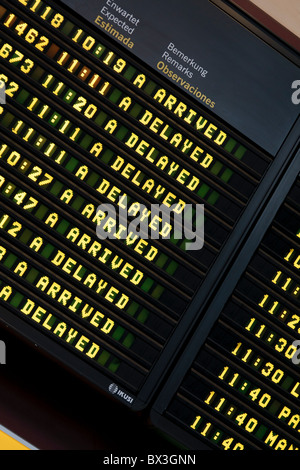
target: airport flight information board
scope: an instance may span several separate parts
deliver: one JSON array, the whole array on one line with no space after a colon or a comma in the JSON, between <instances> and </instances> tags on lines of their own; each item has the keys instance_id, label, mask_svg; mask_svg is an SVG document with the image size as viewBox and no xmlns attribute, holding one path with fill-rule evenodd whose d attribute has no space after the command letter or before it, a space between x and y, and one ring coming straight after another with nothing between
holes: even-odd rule
<instances>
[{"instance_id":1,"label":"airport flight information board","mask_svg":"<svg viewBox=\"0 0 300 470\"><path fill-rule=\"evenodd\" d=\"M229 299L224 306L210 332L181 382L175 394L169 390L171 398L163 414L173 423L177 423L182 431L188 431L192 437L198 439L197 447L208 446L212 448L226 450L300 450L299 428L300 422L299 408L300 386L299 328L300 314L300 177L299 175L287 197L274 218L268 230Z\"/></svg>"},{"instance_id":2,"label":"airport flight information board","mask_svg":"<svg viewBox=\"0 0 300 470\"><path fill-rule=\"evenodd\" d=\"M178 1L173 26L166 20L168 1L162 8L157 1L147 7L135 1L126 2L55 2L51 0L0 0L0 83L7 99L0 106L0 292L1 320L58 361L69 366L101 389L134 409L142 409L148 405L184 346L189 334L201 318L276 186L293 161L299 133L298 108L292 101L291 85L298 71L295 55L289 49L284 55L248 30L211 2L190 0L189 8L182 12ZM204 246L198 250L189 250L189 240L177 236L173 219L163 226L160 218L150 220L152 203L174 208L177 213L183 212L194 229L204 223ZM141 212L149 227L158 226L161 237L144 239L127 231L128 226L106 219L99 207L103 203L128 211L128 222ZM208 45L200 52L187 37L190 28L195 29L195 13L201 6L202 38ZM229 343L232 327L226 316L217 333ZM269 253L258 256L253 268L263 277ZM235 321L241 328L251 327L252 316L237 314ZM114 234L114 238L99 239L96 232L97 225ZM205 204L204 222L197 218L196 204ZM241 37L234 54L231 45L237 34ZM270 235L273 244L285 236L277 233ZM284 281L278 273L280 285L288 286L288 273ZM181 28L176 36L176 18L181 18ZM207 31L208 23L220 30ZM160 22L169 25L163 32ZM241 45L248 53L241 55ZM161 238L168 231L170 239Z\"/></svg>"}]
</instances>

